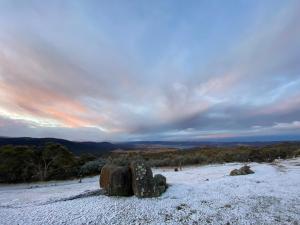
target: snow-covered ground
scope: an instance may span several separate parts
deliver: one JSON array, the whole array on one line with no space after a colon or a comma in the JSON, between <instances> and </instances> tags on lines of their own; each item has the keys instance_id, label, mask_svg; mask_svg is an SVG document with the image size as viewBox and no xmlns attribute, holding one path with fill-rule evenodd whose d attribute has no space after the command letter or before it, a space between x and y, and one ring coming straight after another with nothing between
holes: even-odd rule
<instances>
[{"instance_id":1,"label":"snow-covered ground","mask_svg":"<svg viewBox=\"0 0 300 225\"><path fill-rule=\"evenodd\" d=\"M126 225L133 224L268 224L285 224L300 225L300 158L295 159L282 161L277 164L264 164L251 163L250 165L256 174L232 177L227 175L232 169L239 168L243 164L235 163L184 168L183 171L175 172L170 169L154 169L154 173L161 173L166 176L170 187L161 197L150 199L139 199L135 197L109 197L102 195L93 196L93 191L99 190L98 177L84 179L81 184L77 181L55 182L25 185L10 185L0 186L0 225L26 224L30 225L39 224L122 224ZM84 193L92 194L92 196L84 196L72 200L72 198Z\"/></svg>"}]
</instances>

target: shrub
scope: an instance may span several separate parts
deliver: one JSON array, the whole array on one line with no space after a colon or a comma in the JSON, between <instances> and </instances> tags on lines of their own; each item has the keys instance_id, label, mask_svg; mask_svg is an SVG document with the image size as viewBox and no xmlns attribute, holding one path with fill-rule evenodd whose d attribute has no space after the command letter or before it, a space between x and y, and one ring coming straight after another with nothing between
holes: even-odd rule
<instances>
[{"instance_id":1,"label":"shrub","mask_svg":"<svg viewBox=\"0 0 300 225\"><path fill-rule=\"evenodd\" d=\"M92 175L99 174L103 166L105 165L106 161L102 159L100 159L96 160L87 162L82 166L80 168L79 175L82 176L88 176Z\"/></svg>"},{"instance_id":2,"label":"shrub","mask_svg":"<svg viewBox=\"0 0 300 225\"><path fill-rule=\"evenodd\" d=\"M299 155L300 157L300 149L299 149L294 152L294 156L298 157Z\"/></svg>"}]
</instances>

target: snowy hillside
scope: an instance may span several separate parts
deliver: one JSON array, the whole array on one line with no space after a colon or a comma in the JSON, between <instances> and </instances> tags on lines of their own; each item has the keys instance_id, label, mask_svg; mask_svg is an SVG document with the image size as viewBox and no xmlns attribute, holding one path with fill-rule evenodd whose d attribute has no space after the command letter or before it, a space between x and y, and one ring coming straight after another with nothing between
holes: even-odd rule
<instances>
[{"instance_id":1,"label":"snowy hillside","mask_svg":"<svg viewBox=\"0 0 300 225\"><path fill-rule=\"evenodd\" d=\"M253 163L249 165L256 173L245 176L227 176L233 168L239 168L243 164L237 163L184 168L181 172L175 172L170 169L155 169L154 173L163 173L171 187L161 197L150 199L139 199L135 197L108 197L98 193L98 177L84 179L81 184L77 181L59 182L52 182L44 184L18 185L10 185L0 186L0 225L25 224L122 224L126 225L131 224L290 224L295 225L300 223L300 158L283 161L276 164L261 164Z\"/></svg>"}]
</instances>

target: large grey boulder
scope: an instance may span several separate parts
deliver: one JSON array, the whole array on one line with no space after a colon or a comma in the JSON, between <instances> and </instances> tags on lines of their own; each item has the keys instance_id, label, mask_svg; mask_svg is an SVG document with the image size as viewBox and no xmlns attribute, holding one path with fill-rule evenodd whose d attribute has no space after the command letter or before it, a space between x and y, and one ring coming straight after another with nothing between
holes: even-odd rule
<instances>
[{"instance_id":1,"label":"large grey boulder","mask_svg":"<svg viewBox=\"0 0 300 225\"><path fill-rule=\"evenodd\" d=\"M100 178L100 187L102 187L105 191L107 195L112 196L129 196L133 195L132 187L131 182L132 182L132 178L130 169L126 166L106 165L102 168Z\"/></svg>"},{"instance_id":2,"label":"large grey boulder","mask_svg":"<svg viewBox=\"0 0 300 225\"><path fill-rule=\"evenodd\" d=\"M132 187L134 194L138 197L142 198L149 197L153 197L155 196L154 191L154 181L152 172L151 168L147 165L145 161L142 160L139 160L131 162L130 167L132 175Z\"/></svg>"}]
</instances>

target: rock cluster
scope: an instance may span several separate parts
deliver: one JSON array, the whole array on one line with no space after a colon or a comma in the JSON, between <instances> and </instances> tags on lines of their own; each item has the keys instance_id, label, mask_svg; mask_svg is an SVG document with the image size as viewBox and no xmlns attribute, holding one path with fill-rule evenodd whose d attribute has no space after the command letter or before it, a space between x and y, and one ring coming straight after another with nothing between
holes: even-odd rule
<instances>
[{"instance_id":1,"label":"rock cluster","mask_svg":"<svg viewBox=\"0 0 300 225\"><path fill-rule=\"evenodd\" d=\"M251 167L246 165L242 167L239 169L235 169L230 172L230 176L245 175L252 174L255 172L253 171L249 168Z\"/></svg>"},{"instance_id":2,"label":"rock cluster","mask_svg":"<svg viewBox=\"0 0 300 225\"><path fill-rule=\"evenodd\" d=\"M100 178L100 185L105 191L107 195L112 196L129 196L134 195L141 198L152 197L157 197L167 190L167 186L166 179L162 174L158 174L153 177L152 171L145 161L141 160L131 162L129 166L119 166L111 164L107 164L102 168Z\"/></svg>"}]
</instances>

